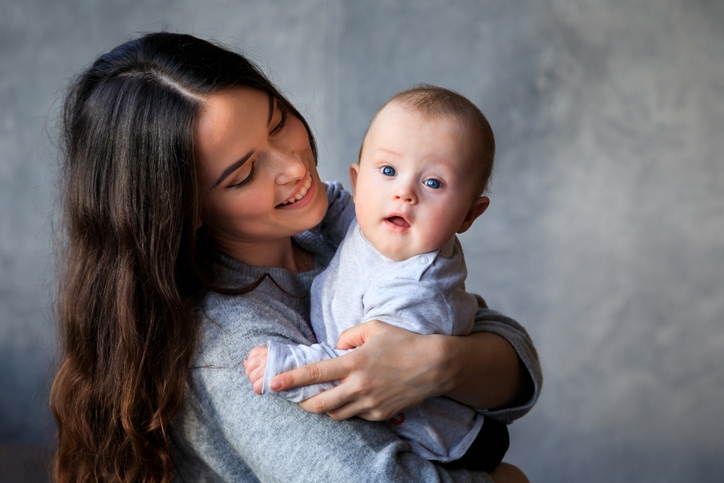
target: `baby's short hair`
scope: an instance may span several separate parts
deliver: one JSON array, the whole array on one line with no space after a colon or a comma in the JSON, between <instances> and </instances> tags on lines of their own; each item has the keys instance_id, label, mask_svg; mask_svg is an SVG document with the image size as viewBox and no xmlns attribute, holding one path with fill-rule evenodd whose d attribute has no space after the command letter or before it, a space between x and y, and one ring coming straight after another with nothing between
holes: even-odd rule
<instances>
[{"instance_id":1,"label":"baby's short hair","mask_svg":"<svg viewBox=\"0 0 724 483\"><path fill-rule=\"evenodd\" d=\"M491 126L479 108L467 98L452 90L428 84L419 84L392 97L380 108L370 122L370 127L378 114L387 106L394 103L402 107L429 117L444 115L449 115L468 120L478 129L480 135L478 149L481 154L480 165L480 194L487 189L493 170L495 147L495 141Z\"/></svg>"}]
</instances>

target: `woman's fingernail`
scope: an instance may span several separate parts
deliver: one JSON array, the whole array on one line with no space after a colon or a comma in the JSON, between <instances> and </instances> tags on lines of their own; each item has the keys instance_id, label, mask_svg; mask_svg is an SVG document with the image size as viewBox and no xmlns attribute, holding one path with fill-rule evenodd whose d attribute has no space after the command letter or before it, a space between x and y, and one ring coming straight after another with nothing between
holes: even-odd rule
<instances>
[{"instance_id":1,"label":"woman's fingernail","mask_svg":"<svg viewBox=\"0 0 724 483\"><path fill-rule=\"evenodd\" d=\"M281 382L274 380L273 379L270 383L270 389L274 391L278 391L282 386Z\"/></svg>"}]
</instances>

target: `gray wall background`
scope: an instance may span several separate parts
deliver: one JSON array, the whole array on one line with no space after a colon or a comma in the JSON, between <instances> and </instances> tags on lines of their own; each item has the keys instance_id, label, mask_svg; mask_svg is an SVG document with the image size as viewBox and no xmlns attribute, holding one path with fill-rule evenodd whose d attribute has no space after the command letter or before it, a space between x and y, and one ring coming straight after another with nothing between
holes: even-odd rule
<instances>
[{"instance_id":1,"label":"gray wall background","mask_svg":"<svg viewBox=\"0 0 724 483\"><path fill-rule=\"evenodd\" d=\"M443 0L401 1L306 0L242 1L150 0L143 2L76 0L0 0L0 441L42 446L52 444L53 426L46 405L54 351L54 330L50 312L52 289L52 218L55 192L56 124L60 96L69 79L96 56L139 32L167 29L218 39L256 59L309 119L318 136L322 177L347 180L347 165L354 160L369 117L388 96L415 83L428 82L458 90L479 105L492 123L498 144L491 208L463 238L471 271L468 289L483 294L491 306L518 319L529 329L539 349L546 379L541 401L528 416L511 426L512 444L508 460L520 466L536 482L583 481L721 481L724 476L724 135L724 3L719 0Z\"/></svg>"}]
</instances>

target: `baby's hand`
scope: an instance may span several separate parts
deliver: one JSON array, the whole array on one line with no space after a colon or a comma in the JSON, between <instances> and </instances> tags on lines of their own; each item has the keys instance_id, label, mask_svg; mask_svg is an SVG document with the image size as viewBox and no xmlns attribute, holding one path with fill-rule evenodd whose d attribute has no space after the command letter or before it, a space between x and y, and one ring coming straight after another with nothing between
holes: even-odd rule
<instances>
[{"instance_id":1,"label":"baby's hand","mask_svg":"<svg viewBox=\"0 0 724 483\"><path fill-rule=\"evenodd\" d=\"M267 360L268 350L267 346L257 346L251 350L247 359L243 364L244 365L247 377L249 378L253 385L253 389L256 394L261 394L264 374Z\"/></svg>"}]
</instances>

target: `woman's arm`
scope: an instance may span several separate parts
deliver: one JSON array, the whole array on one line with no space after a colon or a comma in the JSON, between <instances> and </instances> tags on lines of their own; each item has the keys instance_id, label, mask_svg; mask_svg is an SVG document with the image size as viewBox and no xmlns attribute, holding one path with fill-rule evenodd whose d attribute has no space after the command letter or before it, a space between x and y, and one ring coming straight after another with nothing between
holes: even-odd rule
<instances>
[{"instance_id":1,"label":"woman's arm","mask_svg":"<svg viewBox=\"0 0 724 483\"><path fill-rule=\"evenodd\" d=\"M531 376L509 342L497 334L485 332L479 332L467 337L446 338L443 344L449 349L442 351L443 362L446 358L450 367L449 371L452 375L449 380L448 389L444 391L445 395L470 406L478 408L493 409L519 406L533 397L533 382Z\"/></svg>"},{"instance_id":2,"label":"woman's arm","mask_svg":"<svg viewBox=\"0 0 724 483\"><path fill-rule=\"evenodd\" d=\"M487 413L502 421L511 421L520 417L530 409L537 399L542 382L542 377L537 353L528 334L517 322L487 308L480 298L480 307L475 322L475 334L465 337L457 337L438 335L422 336L375 321L352 328L342 334L338 348L360 347L339 358L303 367L278 376L271 383L272 389L277 390L336 379L342 380L340 386L302 402L303 409L317 413L326 412L336 419L344 419L356 415L368 420L383 420L429 397L445 395L475 407L488 409Z\"/></svg>"}]
</instances>

